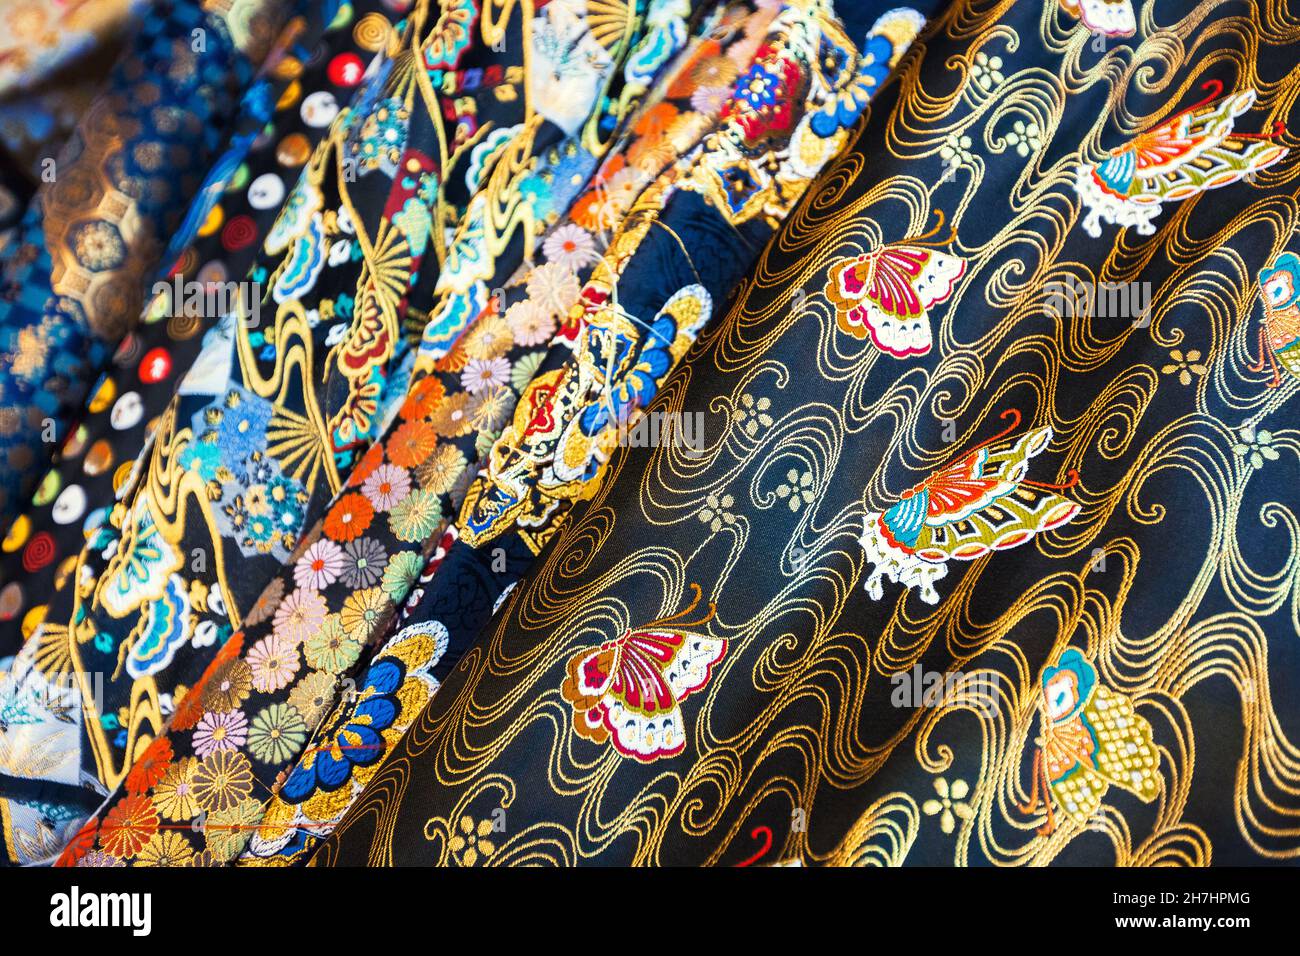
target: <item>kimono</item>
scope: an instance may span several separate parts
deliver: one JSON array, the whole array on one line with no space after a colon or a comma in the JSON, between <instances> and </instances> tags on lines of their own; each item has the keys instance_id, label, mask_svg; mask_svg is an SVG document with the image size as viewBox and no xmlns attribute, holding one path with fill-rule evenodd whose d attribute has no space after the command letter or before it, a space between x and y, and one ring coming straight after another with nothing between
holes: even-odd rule
<instances>
[{"instance_id":1,"label":"kimono","mask_svg":"<svg viewBox=\"0 0 1300 956\"><path fill-rule=\"evenodd\" d=\"M648 409L703 415L702 450L671 442L614 450L601 489L576 511L502 603L312 858L312 865L769 865L1236 865L1296 860L1295 639L1297 441L1293 427L1296 260L1294 29L1277 29L1271 4L1035 3L954 3L938 15L873 101L848 153L830 166L786 220L717 327L703 333Z\"/></svg>"},{"instance_id":2,"label":"kimono","mask_svg":"<svg viewBox=\"0 0 1300 956\"><path fill-rule=\"evenodd\" d=\"M1296 707L1300 440L1290 420L1300 391L1300 272L1296 71L1300 10L1285 0L866 0L359 0L172 3L155 17L125 3L94 40L117 66L82 77L91 96L48 183L19 149L0 159L10 201L0 320L14 359L0 373L1 510L10 524L0 544L0 862L68 866L1127 866L1293 864L1300 855ZM155 187L108 207L87 186L84 144L110 128L167 144ZM82 242L116 264L63 269L58 245L111 215L124 243ZM174 74L186 104L145 109L159 76ZM104 177L157 157L119 144ZM204 35L211 61L182 41Z\"/></svg>"}]
</instances>

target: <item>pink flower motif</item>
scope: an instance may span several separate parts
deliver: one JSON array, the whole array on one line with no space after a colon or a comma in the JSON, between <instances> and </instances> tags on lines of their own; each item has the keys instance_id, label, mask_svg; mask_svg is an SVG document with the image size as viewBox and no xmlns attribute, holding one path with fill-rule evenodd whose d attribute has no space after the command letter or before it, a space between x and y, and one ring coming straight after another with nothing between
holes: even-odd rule
<instances>
[{"instance_id":1,"label":"pink flower motif","mask_svg":"<svg viewBox=\"0 0 1300 956\"><path fill-rule=\"evenodd\" d=\"M318 633L327 613L327 604L323 596L316 590L299 588L291 593L281 604L274 616L274 626L276 634L292 644L296 645Z\"/></svg>"},{"instance_id":2,"label":"pink flower motif","mask_svg":"<svg viewBox=\"0 0 1300 956\"><path fill-rule=\"evenodd\" d=\"M198 757L205 758L213 753L221 751L234 751L243 746L247 738L247 720L243 712L239 710L224 712L206 712L199 721L192 737L194 750Z\"/></svg>"},{"instance_id":3,"label":"pink flower motif","mask_svg":"<svg viewBox=\"0 0 1300 956\"><path fill-rule=\"evenodd\" d=\"M508 382L511 365L506 359L500 357L489 359L470 359L461 375L461 382L466 391L472 394L503 386Z\"/></svg>"},{"instance_id":4,"label":"pink flower motif","mask_svg":"<svg viewBox=\"0 0 1300 956\"><path fill-rule=\"evenodd\" d=\"M700 87L692 93L690 101L693 110L711 116L719 115L730 94L730 88L718 86Z\"/></svg>"},{"instance_id":5,"label":"pink flower motif","mask_svg":"<svg viewBox=\"0 0 1300 956\"><path fill-rule=\"evenodd\" d=\"M511 305L507 310L504 317L509 324L516 343L525 346L534 346L548 343L553 335L556 325L554 317L530 299L525 299Z\"/></svg>"},{"instance_id":6,"label":"pink flower motif","mask_svg":"<svg viewBox=\"0 0 1300 956\"><path fill-rule=\"evenodd\" d=\"M393 464L385 463L376 468L367 478L362 486L362 492L377 511L389 511L407 497L411 488L411 482L407 471Z\"/></svg>"},{"instance_id":7,"label":"pink flower motif","mask_svg":"<svg viewBox=\"0 0 1300 956\"><path fill-rule=\"evenodd\" d=\"M598 258L592 237L576 223L567 223L553 230L543 243L543 252L547 259L575 272Z\"/></svg>"},{"instance_id":8,"label":"pink flower motif","mask_svg":"<svg viewBox=\"0 0 1300 956\"><path fill-rule=\"evenodd\" d=\"M337 580L342 571L344 562L341 548L330 539L320 539L309 547L296 564L294 570L294 578L298 587L320 590Z\"/></svg>"},{"instance_id":9,"label":"pink flower motif","mask_svg":"<svg viewBox=\"0 0 1300 956\"><path fill-rule=\"evenodd\" d=\"M543 309L555 316L564 316L578 299L581 289L577 276L570 270L553 261L534 267L529 274L526 284L528 296ZM632 170L624 169L610 179L609 185L618 197L626 196L627 206L623 209L629 208L635 195L623 185L624 180L636 178Z\"/></svg>"},{"instance_id":10,"label":"pink flower motif","mask_svg":"<svg viewBox=\"0 0 1300 956\"><path fill-rule=\"evenodd\" d=\"M276 633L260 641L248 652L247 661L252 671L252 685L260 692L269 693L287 685L298 671L300 665L299 654L297 646L281 637Z\"/></svg>"}]
</instances>

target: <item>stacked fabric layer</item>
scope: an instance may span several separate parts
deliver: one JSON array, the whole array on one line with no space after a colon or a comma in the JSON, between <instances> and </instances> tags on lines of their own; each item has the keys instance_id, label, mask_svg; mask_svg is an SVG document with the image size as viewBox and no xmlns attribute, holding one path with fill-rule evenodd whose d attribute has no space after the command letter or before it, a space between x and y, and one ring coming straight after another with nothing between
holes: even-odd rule
<instances>
[{"instance_id":1,"label":"stacked fabric layer","mask_svg":"<svg viewBox=\"0 0 1300 956\"><path fill-rule=\"evenodd\" d=\"M0 501L7 527L0 564L0 860L21 865L997 864L1260 864L1300 857L1296 708L1300 437L1288 418L1300 389L1297 12L1263 0L1168 4L1153 0L853 2L822 0L399 0L121 3L82 23L54 2L27 4L48 27L48 57L0 55L0 81L59 89L60 64L93 42L106 62L75 122L37 147L5 139L14 202L0 305Z\"/></svg>"}]
</instances>

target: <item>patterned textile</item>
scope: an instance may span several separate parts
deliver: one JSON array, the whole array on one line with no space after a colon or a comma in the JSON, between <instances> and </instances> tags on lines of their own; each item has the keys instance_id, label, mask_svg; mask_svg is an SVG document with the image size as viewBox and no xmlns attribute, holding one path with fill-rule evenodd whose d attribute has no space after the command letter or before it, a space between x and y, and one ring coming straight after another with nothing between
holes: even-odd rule
<instances>
[{"instance_id":1,"label":"patterned textile","mask_svg":"<svg viewBox=\"0 0 1300 956\"><path fill-rule=\"evenodd\" d=\"M513 291L548 289L547 311L524 316L504 306L505 293L478 304L485 288L500 288L518 268L518 258L492 255L484 236L483 206L472 203L450 246L449 267L443 271L410 386L387 432L354 468L348 485L336 496L323 521L300 542L291 562L260 599L276 612L247 625L227 646L245 649L237 660L223 652L188 697L193 710L177 712L168 734L153 744L179 767L198 769L210 753L208 727L233 721L251 730L217 759L255 770L251 784L269 787L297 754L333 700L337 683L359 657L366 642L377 639L423 563L422 550L436 544L442 515L455 510L473 473L467 468L503 429L521 390L536 372L565 301L577 298L578 281L572 272L546 263L524 269L528 281L510 285ZM577 134L556 148L540 171L527 173L517 192L529 198L530 212L567 208L575 179L585 184L598 157L580 143L607 123L597 112ZM198 834L197 849L220 862L238 853L261 814L261 800L242 800L233 821L222 807L198 806L182 817ZM629 60L629 81L655 64L639 54L660 49L660 58L681 48L690 7L674 3L651 8L647 21L652 29ZM441 360L432 333L449 316L477 313L477 320ZM636 143L664 135L651 106L632 130ZM263 659L269 651L286 661L273 680L262 680ZM212 695L212 686L239 687L230 706ZM572 235L567 223L550 234L539 252L554 247L553 236ZM618 150L601 171L625 168L625 155ZM634 88L625 84L617 109L628 110ZM128 786L123 797L134 807L143 796ZM649 177L653 158L640 169Z\"/></svg>"},{"instance_id":2,"label":"patterned textile","mask_svg":"<svg viewBox=\"0 0 1300 956\"><path fill-rule=\"evenodd\" d=\"M615 450L598 493L561 530L409 727L313 860L316 864L1256 864L1297 859L1297 713L1287 692L1296 671L1296 435L1297 181L1294 14L1273 3L986 3L958 0L883 89L853 145L795 209L718 327L705 332L648 410L703 414L703 453L669 443Z\"/></svg>"},{"instance_id":3,"label":"patterned textile","mask_svg":"<svg viewBox=\"0 0 1300 956\"><path fill-rule=\"evenodd\" d=\"M0 295L0 528L7 528L108 357L126 331L133 326L167 240L218 151L247 86L292 7L289 0L252 0L234 5L206 0L160 0L144 20L130 47L56 159L8 245Z\"/></svg>"},{"instance_id":4,"label":"patterned textile","mask_svg":"<svg viewBox=\"0 0 1300 956\"><path fill-rule=\"evenodd\" d=\"M374 55L390 16L391 3L366 0L336 14L323 38L287 31L289 44L246 94L241 123L247 131L234 138L209 175L177 236L196 231L192 245L172 258L171 274L160 280L165 287L146 304L139 327L125 336L105 373L93 387L80 423L72 430L23 514L18 517L0 548L0 659L15 653L43 619L54 593L65 589L85 539L106 519L117 488L121 486L176 389L177 382L192 366L220 317L220 299L235 290L230 284L245 278L288 190L341 107L347 103L361 75L341 73L339 67Z\"/></svg>"},{"instance_id":5,"label":"patterned textile","mask_svg":"<svg viewBox=\"0 0 1300 956\"><path fill-rule=\"evenodd\" d=\"M133 27L148 5L148 0L10 0L0 12L0 97L8 98L15 90L27 90L73 63L81 67L88 55L105 46L110 46Z\"/></svg>"},{"instance_id":6,"label":"patterned textile","mask_svg":"<svg viewBox=\"0 0 1300 956\"><path fill-rule=\"evenodd\" d=\"M273 868L353 866L1296 866L1300 831L1300 494L1300 0L0 0L0 865L153 868ZM1158 905L1210 908L1172 921L1147 896L1103 889L1086 920L1168 926L1242 926L1248 887L1162 877ZM232 909L240 933L289 911Z\"/></svg>"},{"instance_id":7,"label":"patterned textile","mask_svg":"<svg viewBox=\"0 0 1300 956\"><path fill-rule=\"evenodd\" d=\"M495 264L507 276L535 241L536 220L519 182L530 176L545 178L581 145L590 157L608 146L603 127L632 107L668 36L685 37L685 3L619 7L620 17L583 23L563 4L478 26L479 7L438 5L416 3L369 67L350 107L340 113L287 198L251 273L266 282L260 309L238 301L187 374L104 522L94 531L71 571L73 587L55 597L45 621L19 653L0 697L24 707L25 721L0 730L0 773L13 779L13 794L48 794L47 804L85 774L98 792L121 784L169 719L184 721L203 695L184 695L209 664L236 656L247 643L259 688L278 689L297 668L277 643L248 640L244 628L269 624L281 596L268 586L292 556L300 535L318 524L353 526L363 512L328 506L403 397L411 350L400 320L415 316L421 362L435 362L455 340L484 284L477 271ZM567 89L529 87L522 69L527 49L553 57ZM393 526L409 538L429 521L426 513L408 506ZM80 787L61 820L78 822L91 807ZM68 837L34 819L44 847ZM68 719L51 720L48 709L70 708ZM621 96L604 94L618 79ZM21 805L40 815L27 795ZM585 118L570 111L586 102Z\"/></svg>"},{"instance_id":8,"label":"patterned textile","mask_svg":"<svg viewBox=\"0 0 1300 956\"><path fill-rule=\"evenodd\" d=\"M460 505L459 514L424 567L409 561L403 575L421 574L415 588L392 589L395 600L410 592L380 651L358 679L345 678L344 695L277 794L244 859L296 860L333 826L380 765L384 756L472 642L505 591L529 568L533 554L561 529L574 503L596 494L613 446L658 438L700 448L690 419L674 416L641 417L669 373L755 259L743 253L761 248L821 165L847 143L847 124L820 124L845 89L861 91L847 107L854 119L925 22L920 12L900 9L883 15L857 49L826 6L796 4L782 7L755 43L730 43L725 65L710 44L669 90L678 96L653 110L657 122L675 126L700 99L700 76L733 75L731 89L696 149L643 138L629 151L644 174L647 156L683 154L623 211L598 193L577 205L577 222L556 232L544 245L556 258L529 273L527 286L504 314L527 328L555 286L549 278L591 240L581 226L596 227L602 215L625 223L594 270L581 270L586 285L571 284L567 319ZM771 102L754 103L756 81L783 85ZM600 178L614 195L624 165ZM734 255L722 255L724 245L740 245Z\"/></svg>"}]
</instances>

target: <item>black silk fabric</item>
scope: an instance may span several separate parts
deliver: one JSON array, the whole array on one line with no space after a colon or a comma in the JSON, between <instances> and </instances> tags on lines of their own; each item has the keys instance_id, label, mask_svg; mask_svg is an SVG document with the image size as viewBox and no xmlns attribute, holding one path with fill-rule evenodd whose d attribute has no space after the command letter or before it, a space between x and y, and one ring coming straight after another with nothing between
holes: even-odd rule
<instances>
[{"instance_id":1,"label":"black silk fabric","mask_svg":"<svg viewBox=\"0 0 1300 956\"><path fill-rule=\"evenodd\" d=\"M649 411L703 416L703 451L674 442L615 449L606 478L512 590L313 861L313 865L594 864L1262 865L1300 856L1300 651L1297 643L1300 435L1294 428L1298 366L1287 345L1297 332L1297 55L1300 9L1282 2L956 2L934 18L855 127L853 145L809 190L743 282L723 319L703 331Z\"/></svg>"}]
</instances>

